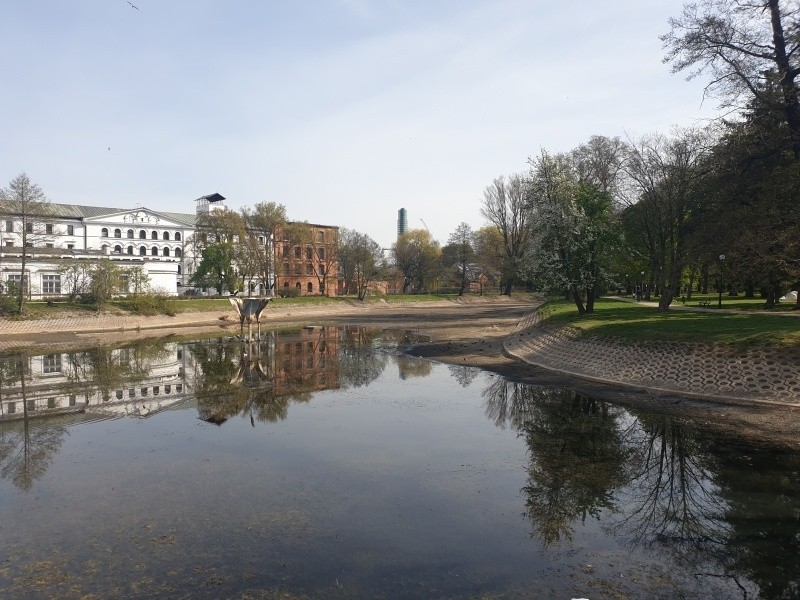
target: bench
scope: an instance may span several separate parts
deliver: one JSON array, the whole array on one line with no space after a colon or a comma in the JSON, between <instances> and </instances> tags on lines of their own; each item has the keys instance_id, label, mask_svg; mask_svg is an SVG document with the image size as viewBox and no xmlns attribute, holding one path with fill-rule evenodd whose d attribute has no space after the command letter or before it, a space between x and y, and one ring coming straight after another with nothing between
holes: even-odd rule
<instances>
[{"instance_id":1,"label":"bench","mask_svg":"<svg viewBox=\"0 0 800 600\"><path fill-rule=\"evenodd\" d=\"M706 300L702 300L698 302L699 306L703 306L706 307L710 306L710 301Z\"/></svg>"}]
</instances>

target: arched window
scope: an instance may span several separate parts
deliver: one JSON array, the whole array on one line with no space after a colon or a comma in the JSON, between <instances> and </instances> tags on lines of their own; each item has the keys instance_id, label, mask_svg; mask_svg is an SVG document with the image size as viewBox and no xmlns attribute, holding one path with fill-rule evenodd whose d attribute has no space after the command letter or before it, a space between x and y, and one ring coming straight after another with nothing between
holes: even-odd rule
<instances>
[{"instance_id":1,"label":"arched window","mask_svg":"<svg viewBox=\"0 0 800 600\"><path fill-rule=\"evenodd\" d=\"M289 283L287 282L284 283L284 288L289 288Z\"/></svg>"},{"instance_id":2,"label":"arched window","mask_svg":"<svg viewBox=\"0 0 800 600\"><path fill-rule=\"evenodd\" d=\"M163 240L169 241L168 240L170 239L170 235L169 232L165 231L163 234Z\"/></svg>"},{"instance_id":3,"label":"arched window","mask_svg":"<svg viewBox=\"0 0 800 600\"><path fill-rule=\"evenodd\" d=\"M139 255L141 256L145 256L146 254L146 247L144 246L140 246L139 251Z\"/></svg>"},{"instance_id":4,"label":"arched window","mask_svg":"<svg viewBox=\"0 0 800 600\"><path fill-rule=\"evenodd\" d=\"M151 239L156 240L158 239L158 232L156 231L152 231L151 235Z\"/></svg>"},{"instance_id":5,"label":"arched window","mask_svg":"<svg viewBox=\"0 0 800 600\"><path fill-rule=\"evenodd\" d=\"M101 251L105 254L106 254L108 250L108 246L104 244L104 245L101 246Z\"/></svg>"},{"instance_id":6,"label":"arched window","mask_svg":"<svg viewBox=\"0 0 800 600\"><path fill-rule=\"evenodd\" d=\"M307 292L308 294L312 294L313 292L313 285L310 281L307 285Z\"/></svg>"},{"instance_id":7,"label":"arched window","mask_svg":"<svg viewBox=\"0 0 800 600\"><path fill-rule=\"evenodd\" d=\"M134 232L132 229L128 229L130 230L127 230L127 238L129 239L133 239L134 237Z\"/></svg>"},{"instance_id":8,"label":"arched window","mask_svg":"<svg viewBox=\"0 0 800 600\"><path fill-rule=\"evenodd\" d=\"M151 255L154 256L158 256L159 252L158 253L158 248L155 246L154 245L151 249Z\"/></svg>"},{"instance_id":9,"label":"arched window","mask_svg":"<svg viewBox=\"0 0 800 600\"><path fill-rule=\"evenodd\" d=\"M182 257L182 251L180 248L176 248L174 253L175 257L180 258Z\"/></svg>"},{"instance_id":10,"label":"arched window","mask_svg":"<svg viewBox=\"0 0 800 600\"><path fill-rule=\"evenodd\" d=\"M134 250L133 246L128 246L127 249L127 254L129 255L133 255L134 251Z\"/></svg>"},{"instance_id":11,"label":"arched window","mask_svg":"<svg viewBox=\"0 0 800 600\"><path fill-rule=\"evenodd\" d=\"M167 257L170 256L170 250L168 247L164 247L166 248L163 248L163 253L162 251L163 256Z\"/></svg>"},{"instance_id":12,"label":"arched window","mask_svg":"<svg viewBox=\"0 0 800 600\"><path fill-rule=\"evenodd\" d=\"M122 236L121 230L119 229L115 229L114 232L114 237L117 238L121 238Z\"/></svg>"},{"instance_id":13,"label":"arched window","mask_svg":"<svg viewBox=\"0 0 800 600\"><path fill-rule=\"evenodd\" d=\"M115 245L114 248L113 252L116 254L121 254L122 252L122 247L119 245Z\"/></svg>"},{"instance_id":14,"label":"arched window","mask_svg":"<svg viewBox=\"0 0 800 600\"><path fill-rule=\"evenodd\" d=\"M104 237L108 237L108 229L106 228L102 228L101 231L101 236Z\"/></svg>"},{"instance_id":15,"label":"arched window","mask_svg":"<svg viewBox=\"0 0 800 600\"><path fill-rule=\"evenodd\" d=\"M140 230L139 234L139 238L142 239L146 239L146 231L144 230Z\"/></svg>"},{"instance_id":16,"label":"arched window","mask_svg":"<svg viewBox=\"0 0 800 600\"><path fill-rule=\"evenodd\" d=\"M297 283L296 284L296 288L299 290L301 290L301 283L299 282Z\"/></svg>"},{"instance_id":17,"label":"arched window","mask_svg":"<svg viewBox=\"0 0 800 600\"><path fill-rule=\"evenodd\" d=\"M180 232L176 232L174 237L175 241L181 241L181 236Z\"/></svg>"}]
</instances>

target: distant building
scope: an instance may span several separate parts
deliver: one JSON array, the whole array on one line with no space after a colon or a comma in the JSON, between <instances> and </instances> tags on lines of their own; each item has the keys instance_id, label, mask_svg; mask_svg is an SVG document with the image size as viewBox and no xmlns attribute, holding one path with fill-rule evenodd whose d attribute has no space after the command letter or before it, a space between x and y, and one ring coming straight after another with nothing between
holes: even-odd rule
<instances>
[{"instance_id":1,"label":"distant building","mask_svg":"<svg viewBox=\"0 0 800 600\"><path fill-rule=\"evenodd\" d=\"M397 236L399 237L407 232L408 230L407 212L405 208L401 208L398 212L397 227Z\"/></svg>"},{"instance_id":2,"label":"distant building","mask_svg":"<svg viewBox=\"0 0 800 600\"><path fill-rule=\"evenodd\" d=\"M169 295L177 295L183 287L191 286L190 280L201 260L194 243L199 218L210 213L226 210L224 196L214 193L197 199L196 214L170 212L145 208L119 208L49 203L47 216L42 218L37 234L28 238L27 247L22 248L22 217L0 203L0 289L24 284L29 298L58 297L69 293L58 269L68 258L91 262L107 258L118 264L123 270L130 267L142 267L149 278L151 287ZM338 264L335 259L338 227L310 224L311 238L304 246L289 247L282 239L270 240L258 237L259 244L273 243L273 255L282 262L268 267L270 283L275 280L276 291L280 291L279 286L296 288L301 295L316 294L335 295ZM267 282L250 282L247 292L262 295L269 293ZM20 273L23 251L26 259L26 274Z\"/></svg>"}]
</instances>

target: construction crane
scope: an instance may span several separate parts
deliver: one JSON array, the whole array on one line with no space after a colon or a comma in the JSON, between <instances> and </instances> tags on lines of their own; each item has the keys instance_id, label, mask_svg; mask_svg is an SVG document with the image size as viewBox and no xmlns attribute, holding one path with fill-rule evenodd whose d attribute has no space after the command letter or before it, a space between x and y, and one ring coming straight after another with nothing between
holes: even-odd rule
<instances>
[{"instance_id":1,"label":"construction crane","mask_svg":"<svg viewBox=\"0 0 800 600\"><path fill-rule=\"evenodd\" d=\"M430 231L427 225L423 219L420 219L426 230L430 235Z\"/></svg>"}]
</instances>

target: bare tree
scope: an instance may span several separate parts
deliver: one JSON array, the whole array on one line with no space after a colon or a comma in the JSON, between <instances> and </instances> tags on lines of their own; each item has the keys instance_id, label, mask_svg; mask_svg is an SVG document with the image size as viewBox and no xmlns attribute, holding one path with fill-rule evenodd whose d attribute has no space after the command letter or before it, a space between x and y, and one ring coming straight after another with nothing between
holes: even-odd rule
<instances>
[{"instance_id":1,"label":"bare tree","mask_svg":"<svg viewBox=\"0 0 800 600\"><path fill-rule=\"evenodd\" d=\"M789 130L791 148L795 158L800 158L800 89L796 80L800 74L800 3L796 0L699 0L685 5L682 16L670 20L670 32L660 37L667 52L664 61L672 64L673 73L693 68L690 79L708 71L712 79L705 90L718 94L728 106L741 106L743 99L754 100L760 105L781 114Z\"/></svg>"},{"instance_id":2,"label":"bare tree","mask_svg":"<svg viewBox=\"0 0 800 600\"><path fill-rule=\"evenodd\" d=\"M679 286L687 260L689 219L693 203L696 199L696 186L703 174L702 162L709 150L708 130L686 129L667 137L659 134L647 136L630 142L625 169L631 183L630 189L635 195L628 198L630 213L635 215L650 258L651 275L660 291L659 310L667 311Z\"/></svg>"},{"instance_id":3,"label":"bare tree","mask_svg":"<svg viewBox=\"0 0 800 600\"><path fill-rule=\"evenodd\" d=\"M463 296L467 287L469 262L473 259L475 252L474 248L475 244L474 234L471 228L466 222L461 222L450 236L448 240L448 246L454 247L457 267L460 278L460 283L459 296Z\"/></svg>"},{"instance_id":4,"label":"bare tree","mask_svg":"<svg viewBox=\"0 0 800 600\"><path fill-rule=\"evenodd\" d=\"M251 239L250 244L251 255L255 260L256 272L268 290L275 290L275 244L278 231L286 225L286 211L285 206L271 202L262 202L257 204L251 209L243 207L242 212Z\"/></svg>"},{"instance_id":5,"label":"bare tree","mask_svg":"<svg viewBox=\"0 0 800 600\"><path fill-rule=\"evenodd\" d=\"M21 315L25 313L25 302L30 283L26 271L28 254L33 254L33 248L36 242L46 236L54 236L53 224L47 222L51 212L49 202L41 188L32 182L25 173L21 173L11 181L8 187L0 190L0 214L7 217L20 241L21 251L20 283L18 293L18 310Z\"/></svg>"},{"instance_id":6,"label":"bare tree","mask_svg":"<svg viewBox=\"0 0 800 600\"><path fill-rule=\"evenodd\" d=\"M514 285L519 277L523 259L527 250L531 234L528 188L524 175L514 174L507 179L502 176L495 179L492 184L485 189L481 215L498 228L502 236L507 260L504 266L501 287L504 294L510 295Z\"/></svg>"},{"instance_id":7,"label":"bare tree","mask_svg":"<svg viewBox=\"0 0 800 600\"><path fill-rule=\"evenodd\" d=\"M339 269L345 281L345 293L356 293L359 300L363 300L366 295L369 285L380 273L385 268L382 250L379 244L367 235L353 230L343 229L339 233L338 253L339 263Z\"/></svg>"},{"instance_id":8,"label":"bare tree","mask_svg":"<svg viewBox=\"0 0 800 600\"><path fill-rule=\"evenodd\" d=\"M604 136L594 135L586 143L579 146L570 153L571 161L577 173L579 181L597 187L601 193L609 194L612 198L616 195L618 186L621 179L626 150L624 142L619 137L609 138Z\"/></svg>"}]
</instances>

